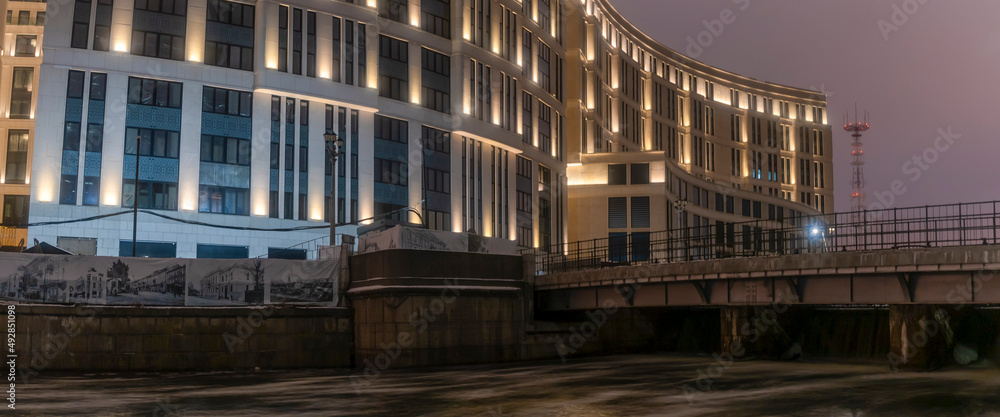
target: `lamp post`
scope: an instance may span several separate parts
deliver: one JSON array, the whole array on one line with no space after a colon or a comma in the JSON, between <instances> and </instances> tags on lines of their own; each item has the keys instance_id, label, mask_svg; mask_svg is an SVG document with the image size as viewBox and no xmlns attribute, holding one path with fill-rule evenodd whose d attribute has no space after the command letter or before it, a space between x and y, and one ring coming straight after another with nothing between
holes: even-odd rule
<instances>
[{"instance_id":1,"label":"lamp post","mask_svg":"<svg viewBox=\"0 0 1000 417\"><path fill-rule=\"evenodd\" d=\"M141 139L141 135L137 135L136 151L135 154L136 158L135 169L133 193L133 238L132 257L136 257L137 237L137 220L138 198L138 193L139 185L138 180L140 157Z\"/></svg>"},{"instance_id":2,"label":"lamp post","mask_svg":"<svg viewBox=\"0 0 1000 417\"><path fill-rule=\"evenodd\" d=\"M335 245L336 224L337 214L336 206L337 202L336 197L337 167L336 163L339 156L344 145L344 140L335 133L325 133L324 139L331 162L330 217L330 247Z\"/></svg>"},{"instance_id":3,"label":"lamp post","mask_svg":"<svg viewBox=\"0 0 1000 417\"><path fill-rule=\"evenodd\" d=\"M676 227L677 237L676 241L678 245L677 247L678 253L678 257L682 257L684 255L680 245L683 232L681 231L682 221L681 215L682 216L688 203L686 200L677 200L673 202L673 207L675 214Z\"/></svg>"}]
</instances>

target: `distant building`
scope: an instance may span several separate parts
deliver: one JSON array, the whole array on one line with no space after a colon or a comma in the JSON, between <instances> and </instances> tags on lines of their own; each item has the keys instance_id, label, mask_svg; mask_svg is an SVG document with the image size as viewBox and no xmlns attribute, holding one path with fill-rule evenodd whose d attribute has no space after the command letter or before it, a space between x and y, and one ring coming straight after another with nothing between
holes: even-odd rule
<instances>
[{"instance_id":1,"label":"distant building","mask_svg":"<svg viewBox=\"0 0 1000 417\"><path fill-rule=\"evenodd\" d=\"M200 297L212 299L221 299L242 302L247 302L247 293L257 288L251 271L246 268L237 267L228 269L219 269L201 279L201 288Z\"/></svg>"},{"instance_id":2,"label":"distant building","mask_svg":"<svg viewBox=\"0 0 1000 417\"><path fill-rule=\"evenodd\" d=\"M71 282L69 286L70 296L74 298L78 301L95 302L102 302L106 301L105 275L96 271L94 268L90 268L84 275Z\"/></svg>"},{"instance_id":3,"label":"distant building","mask_svg":"<svg viewBox=\"0 0 1000 417\"><path fill-rule=\"evenodd\" d=\"M156 292L164 294L184 295L184 290L186 266L177 264L158 270L143 278L136 280L132 285L133 291Z\"/></svg>"}]
</instances>

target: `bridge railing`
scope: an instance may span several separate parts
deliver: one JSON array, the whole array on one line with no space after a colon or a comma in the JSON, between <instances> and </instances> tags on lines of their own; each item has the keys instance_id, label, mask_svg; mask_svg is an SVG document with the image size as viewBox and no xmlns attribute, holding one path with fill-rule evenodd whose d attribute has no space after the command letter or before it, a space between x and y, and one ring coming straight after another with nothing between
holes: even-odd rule
<instances>
[{"instance_id":1,"label":"bridge railing","mask_svg":"<svg viewBox=\"0 0 1000 417\"><path fill-rule=\"evenodd\" d=\"M906 248L998 244L999 201L899 208L807 216L779 217L781 212L762 213L769 218L735 223L703 220L702 225L655 232L611 233L608 237L521 251L536 256L536 270L547 273L618 266L731 258L842 251L864 251Z\"/></svg>"}]
</instances>

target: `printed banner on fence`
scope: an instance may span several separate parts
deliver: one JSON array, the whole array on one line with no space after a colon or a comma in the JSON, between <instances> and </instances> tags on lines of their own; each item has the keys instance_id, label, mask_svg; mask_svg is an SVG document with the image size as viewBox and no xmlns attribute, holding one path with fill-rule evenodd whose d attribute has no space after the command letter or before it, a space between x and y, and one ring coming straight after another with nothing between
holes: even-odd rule
<instances>
[{"instance_id":1,"label":"printed banner on fence","mask_svg":"<svg viewBox=\"0 0 1000 417\"><path fill-rule=\"evenodd\" d=\"M37 303L166 306L239 306L283 303L335 306L338 298L336 274L339 270L339 259L313 261L273 259L162 259L144 258L0 253L0 299Z\"/></svg>"}]
</instances>

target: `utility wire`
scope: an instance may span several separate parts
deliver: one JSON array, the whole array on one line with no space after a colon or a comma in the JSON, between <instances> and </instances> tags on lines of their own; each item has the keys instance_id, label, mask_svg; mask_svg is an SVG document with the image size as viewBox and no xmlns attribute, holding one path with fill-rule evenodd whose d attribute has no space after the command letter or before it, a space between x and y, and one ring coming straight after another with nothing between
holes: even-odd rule
<instances>
[{"instance_id":1,"label":"utility wire","mask_svg":"<svg viewBox=\"0 0 1000 417\"><path fill-rule=\"evenodd\" d=\"M176 222L200 226L233 230L250 231L275 232L288 232L310 230L326 229L330 227L328 222L324 225L310 226L301 226L286 228L260 228L252 227L230 226L214 224L198 221L181 219L147 210L138 210L140 212ZM68 224L91 221L132 213L132 209L119 212L100 215L77 219L68 220L28 223L26 227L46 226ZM376 217L381 217L387 216L404 211L412 211L417 212L412 207L407 206ZM375 220L375 216L352 222L337 223L337 226L354 225L364 221Z\"/></svg>"}]
</instances>

